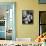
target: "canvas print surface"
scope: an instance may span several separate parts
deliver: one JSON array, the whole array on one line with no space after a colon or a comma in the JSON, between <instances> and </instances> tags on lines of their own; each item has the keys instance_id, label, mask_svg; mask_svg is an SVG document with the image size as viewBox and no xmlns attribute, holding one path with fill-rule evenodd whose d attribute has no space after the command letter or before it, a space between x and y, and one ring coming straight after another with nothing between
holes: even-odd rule
<instances>
[{"instance_id":1,"label":"canvas print surface","mask_svg":"<svg viewBox=\"0 0 46 46\"><path fill-rule=\"evenodd\" d=\"M22 24L32 24L33 22L33 11L31 10L23 10L22 13Z\"/></svg>"}]
</instances>

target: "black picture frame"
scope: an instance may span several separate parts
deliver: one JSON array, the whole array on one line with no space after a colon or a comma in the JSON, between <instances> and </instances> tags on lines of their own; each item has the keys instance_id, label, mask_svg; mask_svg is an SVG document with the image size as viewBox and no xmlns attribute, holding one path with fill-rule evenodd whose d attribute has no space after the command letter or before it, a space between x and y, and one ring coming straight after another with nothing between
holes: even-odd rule
<instances>
[{"instance_id":1,"label":"black picture frame","mask_svg":"<svg viewBox=\"0 0 46 46\"><path fill-rule=\"evenodd\" d=\"M39 0L39 2L38 0L39 4L46 4L46 0Z\"/></svg>"},{"instance_id":2,"label":"black picture frame","mask_svg":"<svg viewBox=\"0 0 46 46\"><path fill-rule=\"evenodd\" d=\"M33 24L33 10L22 10L22 24Z\"/></svg>"}]
</instances>

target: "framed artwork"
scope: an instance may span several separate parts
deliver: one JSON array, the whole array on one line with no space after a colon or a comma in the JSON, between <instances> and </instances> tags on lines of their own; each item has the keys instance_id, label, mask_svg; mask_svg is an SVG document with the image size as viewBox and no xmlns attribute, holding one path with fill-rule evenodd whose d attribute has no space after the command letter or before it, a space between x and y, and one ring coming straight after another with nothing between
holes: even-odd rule
<instances>
[{"instance_id":1,"label":"framed artwork","mask_svg":"<svg viewBox=\"0 0 46 46\"><path fill-rule=\"evenodd\" d=\"M22 10L22 24L33 24L33 10Z\"/></svg>"},{"instance_id":2,"label":"framed artwork","mask_svg":"<svg viewBox=\"0 0 46 46\"><path fill-rule=\"evenodd\" d=\"M15 7L15 5L16 7L15 2L0 2L0 40L15 40L15 9L16 11Z\"/></svg>"},{"instance_id":3,"label":"framed artwork","mask_svg":"<svg viewBox=\"0 0 46 46\"><path fill-rule=\"evenodd\" d=\"M39 3L42 4L46 4L46 0L39 0Z\"/></svg>"}]
</instances>

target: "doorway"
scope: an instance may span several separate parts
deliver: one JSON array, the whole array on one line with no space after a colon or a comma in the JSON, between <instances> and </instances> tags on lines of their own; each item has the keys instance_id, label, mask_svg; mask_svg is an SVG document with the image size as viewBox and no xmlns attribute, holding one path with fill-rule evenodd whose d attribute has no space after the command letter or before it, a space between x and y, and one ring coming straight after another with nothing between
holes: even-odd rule
<instances>
[{"instance_id":1,"label":"doorway","mask_svg":"<svg viewBox=\"0 0 46 46\"><path fill-rule=\"evenodd\" d=\"M39 35L40 35L46 32L46 11L40 11L39 14Z\"/></svg>"}]
</instances>

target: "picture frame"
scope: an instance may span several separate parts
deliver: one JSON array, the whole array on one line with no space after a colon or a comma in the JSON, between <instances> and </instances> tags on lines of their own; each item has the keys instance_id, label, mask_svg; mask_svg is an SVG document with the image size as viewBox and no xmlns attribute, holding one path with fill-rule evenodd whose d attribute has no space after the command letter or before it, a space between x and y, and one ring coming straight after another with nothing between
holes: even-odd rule
<instances>
[{"instance_id":1,"label":"picture frame","mask_svg":"<svg viewBox=\"0 0 46 46\"><path fill-rule=\"evenodd\" d=\"M22 24L33 24L33 10L22 10Z\"/></svg>"}]
</instances>

